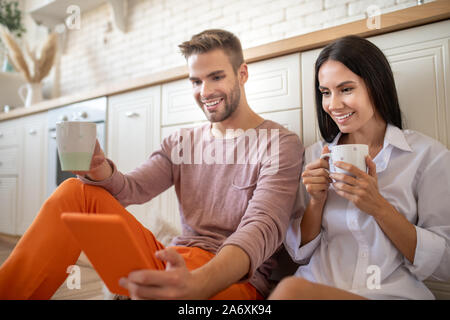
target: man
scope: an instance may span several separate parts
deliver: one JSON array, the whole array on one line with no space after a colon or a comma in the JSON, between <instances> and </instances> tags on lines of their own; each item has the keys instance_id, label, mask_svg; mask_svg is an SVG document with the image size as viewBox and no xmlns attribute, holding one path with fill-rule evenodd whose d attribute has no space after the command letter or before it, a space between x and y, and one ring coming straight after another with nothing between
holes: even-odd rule
<instances>
[{"instance_id":1,"label":"man","mask_svg":"<svg viewBox=\"0 0 450 320\"><path fill-rule=\"evenodd\" d=\"M268 278L274 266L272 256L281 244L294 207L301 168L303 148L298 136L272 121L265 120L250 109L246 99L244 85L249 77L239 40L232 34L223 30L206 30L179 46L186 59L195 99L210 122L199 128L183 130L164 139L160 149L152 154L146 162L128 174L121 174L111 160L105 158L97 143L93 164L89 172L78 172L80 180L72 179L62 184L46 202L34 222L0 270L0 297L49 298L64 280L67 266L76 262L81 250L68 236L59 219L61 212L72 211L99 213L114 212L125 217L131 229L139 238L139 244L148 255L155 253L162 263L151 270L139 270L120 280L120 285L128 289L132 299L260 299L267 296L271 288ZM130 204L145 203L171 186L175 185L182 222L182 234L173 241L174 246L165 249L124 207Z\"/></svg>"}]
</instances>

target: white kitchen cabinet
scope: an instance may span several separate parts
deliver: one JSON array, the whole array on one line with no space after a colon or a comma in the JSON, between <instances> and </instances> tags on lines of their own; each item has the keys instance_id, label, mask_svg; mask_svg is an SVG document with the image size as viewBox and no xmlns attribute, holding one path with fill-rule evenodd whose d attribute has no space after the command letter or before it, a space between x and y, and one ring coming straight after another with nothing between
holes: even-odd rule
<instances>
[{"instance_id":1,"label":"white kitchen cabinet","mask_svg":"<svg viewBox=\"0 0 450 320\"><path fill-rule=\"evenodd\" d=\"M17 205L18 209L16 221L16 234L22 235L31 224L44 201L46 196L46 182L47 144L47 113L41 113L39 114L26 117L20 119L20 124L22 136L21 153L20 158L19 185L17 197L18 201Z\"/></svg>"},{"instance_id":2,"label":"white kitchen cabinet","mask_svg":"<svg viewBox=\"0 0 450 320\"><path fill-rule=\"evenodd\" d=\"M371 38L369 39L382 49L391 64L397 88L405 127L419 131L439 141L450 148L450 78L450 53L449 49L450 37L450 20Z\"/></svg>"},{"instance_id":3,"label":"white kitchen cabinet","mask_svg":"<svg viewBox=\"0 0 450 320\"><path fill-rule=\"evenodd\" d=\"M301 107L300 62L300 54L297 53L248 64L249 79L245 85L245 90L248 102L253 111L260 113L271 112L284 110L297 109Z\"/></svg>"},{"instance_id":4,"label":"white kitchen cabinet","mask_svg":"<svg viewBox=\"0 0 450 320\"><path fill-rule=\"evenodd\" d=\"M302 136L305 147L311 145L321 138L316 116L314 80L315 72L315 62L322 48L303 52L301 55L301 65L302 103L302 115L303 129Z\"/></svg>"},{"instance_id":5,"label":"white kitchen cabinet","mask_svg":"<svg viewBox=\"0 0 450 320\"><path fill-rule=\"evenodd\" d=\"M3 175L16 175L18 172L18 155L19 151L17 146L11 146L7 147L4 147L0 148L0 174Z\"/></svg>"},{"instance_id":6,"label":"white kitchen cabinet","mask_svg":"<svg viewBox=\"0 0 450 320\"><path fill-rule=\"evenodd\" d=\"M439 141L450 148L450 80L448 76L450 72L450 56L449 52L450 32L450 20L391 33L369 38L368 39L374 43L385 53L392 67L403 117L404 127L421 132ZM303 118L304 140L306 147L320 138L315 112L314 87L314 63L322 49L317 49L302 53L302 58Z\"/></svg>"},{"instance_id":7,"label":"white kitchen cabinet","mask_svg":"<svg viewBox=\"0 0 450 320\"><path fill-rule=\"evenodd\" d=\"M14 124L18 121L16 120L10 120L8 121L0 122L0 148L7 146L16 146L19 142L19 135L20 127Z\"/></svg>"},{"instance_id":8,"label":"white kitchen cabinet","mask_svg":"<svg viewBox=\"0 0 450 320\"><path fill-rule=\"evenodd\" d=\"M187 123L205 120L205 115L193 98L192 85L188 79L182 79L180 80L162 84L161 126L181 124L179 123Z\"/></svg>"},{"instance_id":9,"label":"white kitchen cabinet","mask_svg":"<svg viewBox=\"0 0 450 320\"><path fill-rule=\"evenodd\" d=\"M12 235L16 234L16 228L15 224L17 213L17 194L18 160L20 137L20 127L17 120L11 120L0 123L0 233Z\"/></svg>"},{"instance_id":10,"label":"white kitchen cabinet","mask_svg":"<svg viewBox=\"0 0 450 320\"><path fill-rule=\"evenodd\" d=\"M47 113L41 113L16 119L0 122L0 183L1 223L0 232L12 235L22 235L32 222L45 199L46 173Z\"/></svg>"},{"instance_id":11,"label":"white kitchen cabinet","mask_svg":"<svg viewBox=\"0 0 450 320\"><path fill-rule=\"evenodd\" d=\"M160 144L159 137L160 115L160 86L156 86L122 94L115 95L108 98L107 148L108 152L108 157L113 160L119 170L124 173L131 171L143 163ZM153 201L143 205L132 205L126 208L143 224L148 227L149 223L148 217L153 210L157 210L155 206L159 201Z\"/></svg>"}]
</instances>

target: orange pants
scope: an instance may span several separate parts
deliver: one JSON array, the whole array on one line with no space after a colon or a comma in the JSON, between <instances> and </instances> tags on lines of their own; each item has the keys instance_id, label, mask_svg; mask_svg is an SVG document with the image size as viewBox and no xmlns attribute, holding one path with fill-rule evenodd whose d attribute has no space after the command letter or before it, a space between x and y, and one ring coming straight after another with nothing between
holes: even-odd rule
<instances>
[{"instance_id":1,"label":"orange pants","mask_svg":"<svg viewBox=\"0 0 450 320\"><path fill-rule=\"evenodd\" d=\"M65 212L102 213L118 214L123 216L136 236L140 245L149 255L164 248L156 239L153 234L134 218L112 195L102 188L84 184L77 179L69 179L60 185L43 205L33 223L22 237L8 258L0 268L0 299L49 299L63 283L68 275L66 271L68 266L75 264L81 252L79 247L60 218L61 213ZM232 285L212 298L228 300L235 299L262 299L262 297L250 283L240 283ZM175 247L185 260L187 267L192 270L201 266L213 258L214 254L199 248L181 247Z\"/></svg>"}]
</instances>

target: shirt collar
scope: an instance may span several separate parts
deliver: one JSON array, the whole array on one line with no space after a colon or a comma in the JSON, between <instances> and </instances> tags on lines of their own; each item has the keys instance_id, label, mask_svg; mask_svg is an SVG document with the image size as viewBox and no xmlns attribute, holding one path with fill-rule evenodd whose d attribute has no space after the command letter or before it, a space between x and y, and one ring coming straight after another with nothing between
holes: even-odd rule
<instances>
[{"instance_id":1,"label":"shirt collar","mask_svg":"<svg viewBox=\"0 0 450 320\"><path fill-rule=\"evenodd\" d=\"M412 152L413 151L407 141L402 130L392 124L388 124L386 130L384 139L383 150L389 145L393 146L404 151ZM336 145L342 135L342 132L339 132L332 142L328 145L332 147Z\"/></svg>"},{"instance_id":2,"label":"shirt collar","mask_svg":"<svg viewBox=\"0 0 450 320\"><path fill-rule=\"evenodd\" d=\"M388 124L387 127L385 135L383 148L384 148L390 144L391 145L395 147L404 151L408 151L410 152L414 151L412 149L406 140L404 133L401 129L391 124Z\"/></svg>"}]
</instances>

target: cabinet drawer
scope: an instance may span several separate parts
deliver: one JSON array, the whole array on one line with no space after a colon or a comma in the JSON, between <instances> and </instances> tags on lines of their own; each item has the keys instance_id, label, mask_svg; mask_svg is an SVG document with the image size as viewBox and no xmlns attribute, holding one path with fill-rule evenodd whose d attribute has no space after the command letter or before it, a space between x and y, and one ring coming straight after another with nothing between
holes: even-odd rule
<instances>
[{"instance_id":1,"label":"cabinet drawer","mask_svg":"<svg viewBox=\"0 0 450 320\"><path fill-rule=\"evenodd\" d=\"M1 126L0 127L0 146L13 145L17 145L19 139L18 138L19 132L17 127Z\"/></svg>"},{"instance_id":2,"label":"cabinet drawer","mask_svg":"<svg viewBox=\"0 0 450 320\"><path fill-rule=\"evenodd\" d=\"M18 152L17 147L12 147L8 148L0 149L0 174L15 174L18 172L17 167L18 158L17 154Z\"/></svg>"}]
</instances>

